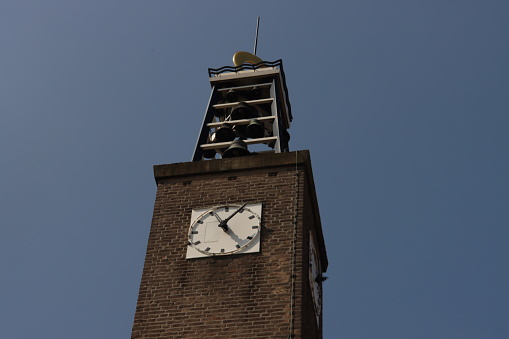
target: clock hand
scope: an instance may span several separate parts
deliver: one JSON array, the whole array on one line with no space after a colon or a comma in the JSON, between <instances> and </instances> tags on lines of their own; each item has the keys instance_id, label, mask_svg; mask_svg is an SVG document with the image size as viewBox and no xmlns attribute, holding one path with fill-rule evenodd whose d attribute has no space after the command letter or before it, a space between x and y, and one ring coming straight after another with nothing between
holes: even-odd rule
<instances>
[{"instance_id":1,"label":"clock hand","mask_svg":"<svg viewBox=\"0 0 509 339\"><path fill-rule=\"evenodd\" d=\"M245 203L232 214L227 218L223 221L227 222L241 210L248 204L246 203Z\"/></svg>"},{"instance_id":2,"label":"clock hand","mask_svg":"<svg viewBox=\"0 0 509 339\"><path fill-rule=\"evenodd\" d=\"M246 203L245 203L233 213L228 217L220 222L218 226L222 228L224 232L226 232L228 231L228 227L227 222L232 218L241 210L248 204Z\"/></svg>"},{"instance_id":3,"label":"clock hand","mask_svg":"<svg viewBox=\"0 0 509 339\"><path fill-rule=\"evenodd\" d=\"M212 212L216 218L220 223L223 221L215 212Z\"/></svg>"},{"instance_id":4,"label":"clock hand","mask_svg":"<svg viewBox=\"0 0 509 339\"><path fill-rule=\"evenodd\" d=\"M218 226L223 229L224 232L227 232L228 230L228 226L226 221L224 220L220 221L220 222Z\"/></svg>"}]
</instances>

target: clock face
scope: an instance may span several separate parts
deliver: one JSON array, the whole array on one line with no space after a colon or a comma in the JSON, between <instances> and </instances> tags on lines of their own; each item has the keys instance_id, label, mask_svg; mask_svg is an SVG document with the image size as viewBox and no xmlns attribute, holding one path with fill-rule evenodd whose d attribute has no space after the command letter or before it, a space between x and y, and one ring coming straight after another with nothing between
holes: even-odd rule
<instances>
[{"instance_id":1,"label":"clock face","mask_svg":"<svg viewBox=\"0 0 509 339\"><path fill-rule=\"evenodd\" d=\"M313 239L312 235L310 233L310 241L309 264L309 279L315 310L316 318L319 325L320 325L320 318L322 307L322 300L321 279L320 281L321 274L321 270L320 263L318 255Z\"/></svg>"},{"instance_id":2,"label":"clock face","mask_svg":"<svg viewBox=\"0 0 509 339\"><path fill-rule=\"evenodd\" d=\"M187 259L193 258L246 253L259 252L260 246L261 216L262 204L226 205L210 208L201 209L192 211L190 228L188 235Z\"/></svg>"}]
</instances>

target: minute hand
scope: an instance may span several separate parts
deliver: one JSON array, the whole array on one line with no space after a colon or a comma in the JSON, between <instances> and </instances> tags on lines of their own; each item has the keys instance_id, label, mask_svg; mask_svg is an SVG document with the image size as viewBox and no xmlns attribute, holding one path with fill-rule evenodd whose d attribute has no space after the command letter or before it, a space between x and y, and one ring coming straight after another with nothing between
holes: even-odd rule
<instances>
[{"instance_id":1,"label":"minute hand","mask_svg":"<svg viewBox=\"0 0 509 339\"><path fill-rule=\"evenodd\" d=\"M218 226L222 228L226 233L228 230L227 222L232 218L248 204L246 203L245 203L233 213L228 217L226 219L222 220Z\"/></svg>"}]
</instances>

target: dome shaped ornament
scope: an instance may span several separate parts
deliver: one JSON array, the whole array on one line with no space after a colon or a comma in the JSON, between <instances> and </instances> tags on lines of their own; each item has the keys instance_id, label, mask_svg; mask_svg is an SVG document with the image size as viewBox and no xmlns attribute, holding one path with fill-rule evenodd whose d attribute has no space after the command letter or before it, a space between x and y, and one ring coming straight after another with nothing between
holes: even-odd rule
<instances>
[{"instance_id":1,"label":"dome shaped ornament","mask_svg":"<svg viewBox=\"0 0 509 339\"><path fill-rule=\"evenodd\" d=\"M243 51L238 51L240 52L236 52L233 56L233 62L236 67L240 66L243 64L257 64L262 62L263 60L251 53Z\"/></svg>"}]
</instances>

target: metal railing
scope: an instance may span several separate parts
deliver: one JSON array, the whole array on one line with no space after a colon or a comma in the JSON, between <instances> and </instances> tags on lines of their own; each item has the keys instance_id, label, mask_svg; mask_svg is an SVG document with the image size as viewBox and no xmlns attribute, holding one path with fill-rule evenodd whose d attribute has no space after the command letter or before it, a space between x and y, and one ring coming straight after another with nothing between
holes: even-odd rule
<instances>
[{"instance_id":1,"label":"metal railing","mask_svg":"<svg viewBox=\"0 0 509 339\"><path fill-rule=\"evenodd\" d=\"M256 70L260 68L268 68L266 67L279 68L284 75L282 63L282 58L273 62L265 61L255 64L246 63L238 66L224 66L220 68L216 69L210 68L208 70L209 77L216 76L228 72L233 72L235 73L240 71L249 70Z\"/></svg>"}]
</instances>

